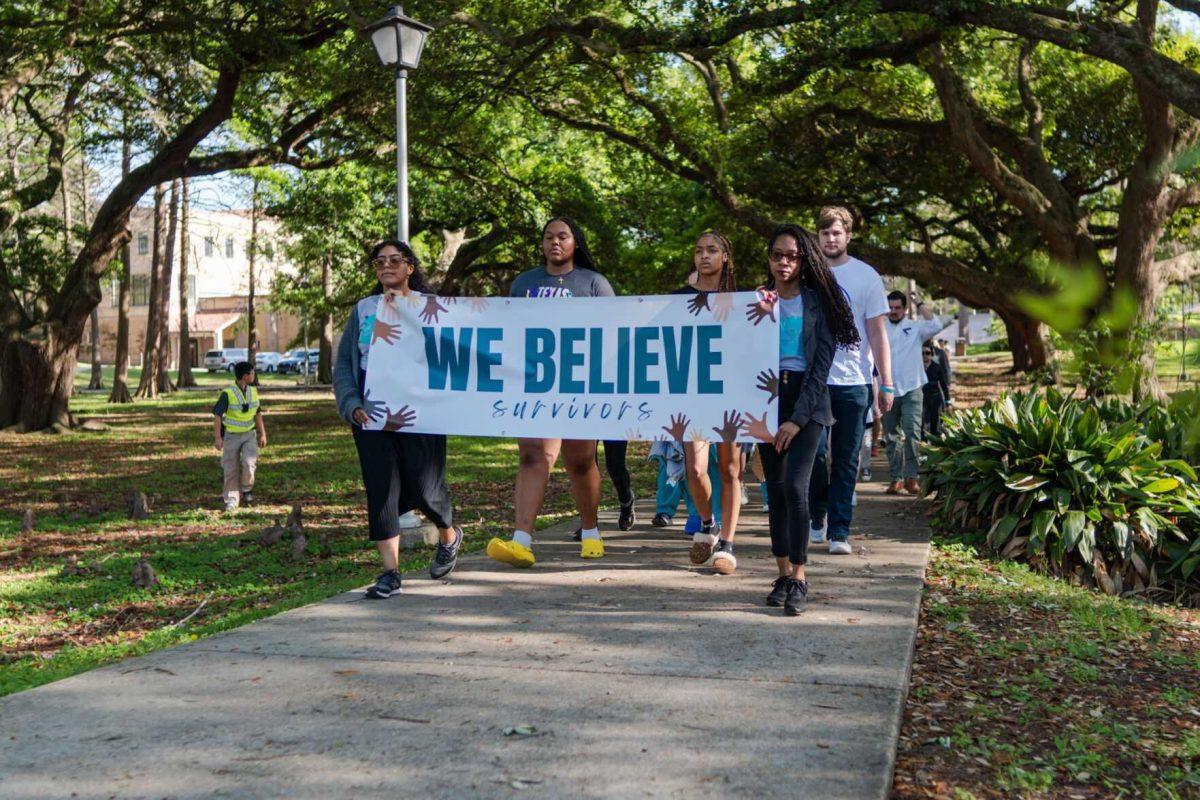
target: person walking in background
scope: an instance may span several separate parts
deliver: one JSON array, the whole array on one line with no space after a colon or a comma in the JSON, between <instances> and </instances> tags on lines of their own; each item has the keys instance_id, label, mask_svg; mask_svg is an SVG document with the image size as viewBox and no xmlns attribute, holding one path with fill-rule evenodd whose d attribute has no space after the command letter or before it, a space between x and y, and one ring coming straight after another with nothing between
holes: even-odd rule
<instances>
[{"instance_id":1,"label":"person walking in background","mask_svg":"<svg viewBox=\"0 0 1200 800\"><path fill-rule=\"evenodd\" d=\"M510 540L494 537L488 542L487 555L494 560L521 568L531 567L536 563L532 547L536 518L542 507L551 471L561 452L580 519L580 557L585 558L603 558L604 547L598 527L598 510L601 492L596 440L518 438L519 468L515 484L515 528ZM542 231L541 249L545 264L517 275L510 288L510 297L561 299L616 296L609 281L597 271L582 231L569 218L557 217L547 222ZM582 316L589 310L584 306L578 311Z\"/></svg>"},{"instance_id":2,"label":"person walking in background","mask_svg":"<svg viewBox=\"0 0 1200 800\"><path fill-rule=\"evenodd\" d=\"M837 347L853 347L860 339L850 308L813 237L794 224L777 228L768 247L770 274L767 289L776 293L775 307L779 320L777 402L777 428L773 441L758 444L767 483L771 544L779 575L766 599L767 606L783 607L785 615L798 616L806 607L808 588L806 573L810 527L809 497L811 473L818 449L833 421L827 377ZM861 417L857 439L861 440Z\"/></svg>"},{"instance_id":3,"label":"person walking in background","mask_svg":"<svg viewBox=\"0 0 1200 800\"><path fill-rule=\"evenodd\" d=\"M848 254L847 249L852 236L853 220L851 213L844 207L824 207L818 215L817 226L821 251L848 302L858 333L858 343L835 351L828 378L830 399L834 421L829 446L820 446L812 472L810 497L812 517L811 542L818 543L828 540L830 554L843 555L853 553L849 538L853 512L852 502L856 482L867 407L875 403L877 416L890 409L895 391L892 382L891 363L884 323L888 307L882 279L872 267ZM876 400L872 385L873 369L879 372L879 392Z\"/></svg>"},{"instance_id":4,"label":"person walking in background","mask_svg":"<svg viewBox=\"0 0 1200 800\"><path fill-rule=\"evenodd\" d=\"M949 400L949 383L942 365L935 359L934 348L931 343L926 343L921 351L927 382L922 388L923 394L922 428L926 434L941 435L941 417L945 410Z\"/></svg>"},{"instance_id":5,"label":"person walking in background","mask_svg":"<svg viewBox=\"0 0 1200 800\"><path fill-rule=\"evenodd\" d=\"M934 357L940 365L945 376L946 395L945 400L947 406L952 405L952 396L950 390L953 380L951 357L948 340L944 339L937 339L934 351Z\"/></svg>"},{"instance_id":6,"label":"person walking in background","mask_svg":"<svg viewBox=\"0 0 1200 800\"><path fill-rule=\"evenodd\" d=\"M683 533L690 537L700 529L700 517L693 502L686 479L683 444L671 441L656 441L652 445L647 459L658 463L656 503L656 514L651 523L656 527L670 527L678 510L679 501L683 500L688 514ZM717 457L713 446L710 456L709 478L714 487L713 504L713 515L719 525L721 519L720 496L720 480L717 471Z\"/></svg>"},{"instance_id":7,"label":"person walking in background","mask_svg":"<svg viewBox=\"0 0 1200 800\"><path fill-rule=\"evenodd\" d=\"M378 280L373 293L355 303L342 335L333 372L333 385L338 414L349 423L358 454L367 501L369 539L376 544L384 570L365 594L368 599L384 599L403 590L398 565L401 514L416 508L439 529L439 545L428 570L433 579L445 578L454 568L463 542L463 529L452 526L451 500L445 480L446 435L404 432L412 423L406 406L393 410L371 400L364 389L371 345L381 339L386 341L398 335L391 320L398 298L429 291L415 255L407 244L392 239L373 246L369 262ZM384 418L383 430L368 430L363 426Z\"/></svg>"},{"instance_id":8,"label":"person walking in background","mask_svg":"<svg viewBox=\"0 0 1200 800\"><path fill-rule=\"evenodd\" d=\"M266 446L267 438L261 410L253 365L248 362L239 362L234 367L234 384L222 390L212 410L215 447L221 452L221 463L223 471L223 498L226 512L233 513L243 504L251 504L259 449Z\"/></svg>"},{"instance_id":9,"label":"person walking in background","mask_svg":"<svg viewBox=\"0 0 1200 800\"><path fill-rule=\"evenodd\" d=\"M919 318L907 319L908 299L902 292L892 291L887 298L889 307L886 331L889 343L896 394L894 405L883 417L890 481L886 493L895 495L902 490L914 495L919 494L919 445L921 440L924 393L922 389L927 380L921 354L923 345L944 328L942 321L933 315L932 308L923 302L918 305Z\"/></svg>"}]
</instances>

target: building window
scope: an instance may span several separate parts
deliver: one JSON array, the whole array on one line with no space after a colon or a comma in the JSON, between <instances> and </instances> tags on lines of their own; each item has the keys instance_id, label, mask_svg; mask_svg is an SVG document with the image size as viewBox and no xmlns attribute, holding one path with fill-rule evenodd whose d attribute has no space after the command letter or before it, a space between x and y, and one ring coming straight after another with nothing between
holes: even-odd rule
<instances>
[{"instance_id":1,"label":"building window","mask_svg":"<svg viewBox=\"0 0 1200 800\"><path fill-rule=\"evenodd\" d=\"M137 242L137 251L139 255L147 255L149 252L149 237L145 234L139 234Z\"/></svg>"},{"instance_id":2,"label":"building window","mask_svg":"<svg viewBox=\"0 0 1200 800\"><path fill-rule=\"evenodd\" d=\"M193 275L188 275L188 303L194 305L197 300L197 277Z\"/></svg>"},{"instance_id":3,"label":"building window","mask_svg":"<svg viewBox=\"0 0 1200 800\"><path fill-rule=\"evenodd\" d=\"M132 295L131 301L133 306L145 306L149 305L149 284L150 276L146 275L132 275L131 293Z\"/></svg>"},{"instance_id":4,"label":"building window","mask_svg":"<svg viewBox=\"0 0 1200 800\"><path fill-rule=\"evenodd\" d=\"M210 257L214 254L214 239L210 236L206 236L204 239L204 252L205 256Z\"/></svg>"},{"instance_id":5,"label":"building window","mask_svg":"<svg viewBox=\"0 0 1200 800\"><path fill-rule=\"evenodd\" d=\"M231 236L227 237L225 247L225 254L226 258L232 259L234 256L234 238Z\"/></svg>"}]
</instances>

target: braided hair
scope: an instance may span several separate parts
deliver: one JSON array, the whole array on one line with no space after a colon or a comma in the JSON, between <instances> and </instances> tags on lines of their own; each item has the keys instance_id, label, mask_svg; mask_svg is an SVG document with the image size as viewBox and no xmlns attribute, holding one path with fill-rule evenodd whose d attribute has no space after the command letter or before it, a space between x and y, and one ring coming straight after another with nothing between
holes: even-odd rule
<instances>
[{"instance_id":1,"label":"braided hair","mask_svg":"<svg viewBox=\"0 0 1200 800\"><path fill-rule=\"evenodd\" d=\"M415 253L408 244L395 239L379 241L371 248L368 263L372 262L380 253L383 249L390 246L399 251L412 265L412 271L409 276L408 281L409 290L413 292L429 294L434 292L428 283L423 272L420 268L420 263ZM382 283L377 281L376 285L371 294L384 294L384 289Z\"/></svg>"},{"instance_id":2,"label":"braided hair","mask_svg":"<svg viewBox=\"0 0 1200 800\"><path fill-rule=\"evenodd\" d=\"M717 292L723 293L737 291L736 284L736 269L732 247L726 236L715 230L706 230L697 237L697 241L706 236L714 237L722 251L724 258L718 284Z\"/></svg>"},{"instance_id":3,"label":"braided hair","mask_svg":"<svg viewBox=\"0 0 1200 800\"><path fill-rule=\"evenodd\" d=\"M800 283L804 289L817 292L836 346L847 348L860 343L860 336L845 294L838 284L814 236L799 226L791 223L778 226L769 240L768 252L772 251L777 240L785 235L796 239L800 256ZM774 275L770 272L766 285L768 289L775 289Z\"/></svg>"},{"instance_id":4,"label":"braided hair","mask_svg":"<svg viewBox=\"0 0 1200 800\"><path fill-rule=\"evenodd\" d=\"M573 266L599 272L590 253L584 234L577 224L570 218L563 216L557 216L547 220L542 229L541 235L544 240L547 227L556 221L564 223L570 230L575 243L575 249L573 257Z\"/></svg>"}]
</instances>

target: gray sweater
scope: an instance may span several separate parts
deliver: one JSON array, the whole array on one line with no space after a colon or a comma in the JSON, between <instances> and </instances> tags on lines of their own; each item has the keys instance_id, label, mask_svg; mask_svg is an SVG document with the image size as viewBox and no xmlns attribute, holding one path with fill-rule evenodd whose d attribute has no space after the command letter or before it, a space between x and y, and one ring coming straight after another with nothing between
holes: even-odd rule
<instances>
[{"instance_id":1,"label":"gray sweater","mask_svg":"<svg viewBox=\"0 0 1200 800\"><path fill-rule=\"evenodd\" d=\"M347 320L339 346L333 370L333 386L338 413L345 421L355 424L352 416L355 409L365 407L362 395L363 388L360 384L361 358L359 347L359 337L360 321L357 303Z\"/></svg>"}]
</instances>

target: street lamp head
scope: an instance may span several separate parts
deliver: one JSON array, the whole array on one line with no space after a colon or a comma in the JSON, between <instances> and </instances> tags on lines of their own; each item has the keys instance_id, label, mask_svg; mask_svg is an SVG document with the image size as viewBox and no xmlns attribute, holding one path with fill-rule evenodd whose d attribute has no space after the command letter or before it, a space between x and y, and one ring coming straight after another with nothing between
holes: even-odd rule
<instances>
[{"instance_id":1,"label":"street lamp head","mask_svg":"<svg viewBox=\"0 0 1200 800\"><path fill-rule=\"evenodd\" d=\"M386 16L368 25L365 30L370 37L378 58L382 66L400 69L414 69L418 66L426 35L434 28L405 16L400 6L391 6Z\"/></svg>"}]
</instances>

